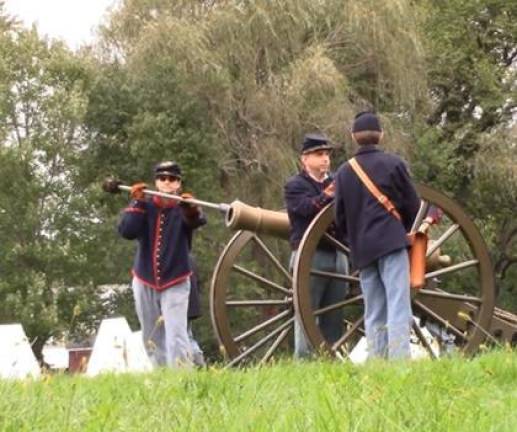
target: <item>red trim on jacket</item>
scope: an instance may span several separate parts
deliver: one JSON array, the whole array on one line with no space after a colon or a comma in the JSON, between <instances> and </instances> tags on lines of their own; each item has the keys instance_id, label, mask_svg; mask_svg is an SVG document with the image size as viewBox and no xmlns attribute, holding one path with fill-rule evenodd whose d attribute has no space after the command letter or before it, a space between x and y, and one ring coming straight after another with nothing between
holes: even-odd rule
<instances>
[{"instance_id":1,"label":"red trim on jacket","mask_svg":"<svg viewBox=\"0 0 517 432\"><path fill-rule=\"evenodd\" d=\"M158 291L162 291L182 282L187 279L192 275L192 271L190 271L186 274L178 277L170 281L163 285L156 285L144 279L138 275L135 271L136 270L132 270L132 275L141 282L146 285Z\"/></svg>"},{"instance_id":2,"label":"red trim on jacket","mask_svg":"<svg viewBox=\"0 0 517 432\"><path fill-rule=\"evenodd\" d=\"M178 203L178 202L172 199L165 199L159 196L153 196L152 200L155 205L160 208L170 208L175 207Z\"/></svg>"},{"instance_id":3,"label":"red trim on jacket","mask_svg":"<svg viewBox=\"0 0 517 432\"><path fill-rule=\"evenodd\" d=\"M128 207L124 209L124 212L129 212L129 213L133 212L137 213L141 213L145 214L147 212L143 209L134 207Z\"/></svg>"},{"instance_id":4,"label":"red trim on jacket","mask_svg":"<svg viewBox=\"0 0 517 432\"><path fill-rule=\"evenodd\" d=\"M161 243L160 228L160 224L162 211L159 208L157 215L155 225L155 232L153 248L152 255L152 262L154 279L158 282L158 286L160 285L160 281L159 276L157 277L157 264L157 255L158 243ZM159 261L159 256L158 259Z\"/></svg>"}]
</instances>

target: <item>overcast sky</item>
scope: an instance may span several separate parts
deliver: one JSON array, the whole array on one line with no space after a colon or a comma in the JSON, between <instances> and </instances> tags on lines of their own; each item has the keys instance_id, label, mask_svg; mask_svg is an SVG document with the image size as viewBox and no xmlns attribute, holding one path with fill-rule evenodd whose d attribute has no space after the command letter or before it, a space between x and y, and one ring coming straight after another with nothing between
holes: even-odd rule
<instances>
[{"instance_id":1,"label":"overcast sky","mask_svg":"<svg viewBox=\"0 0 517 432\"><path fill-rule=\"evenodd\" d=\"M51 37L65 40L71 48L76 49L83 43L92 41L94 35L93 30L102 20L108 8L118 4L120 0L4 0L5 8L9 15L14 15L29 28L35 22L40 33Z\"/></svg>"}]
</instances>

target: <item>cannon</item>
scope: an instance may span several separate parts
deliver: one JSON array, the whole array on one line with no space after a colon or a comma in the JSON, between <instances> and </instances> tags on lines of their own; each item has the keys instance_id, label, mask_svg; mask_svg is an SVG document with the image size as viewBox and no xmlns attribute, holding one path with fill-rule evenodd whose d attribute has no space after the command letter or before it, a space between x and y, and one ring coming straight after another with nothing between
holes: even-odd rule
<instances>
[{"instance_id":1,"label":"cannon","mask_svg":"<svg viewBox=\"0 0 517 432\"><path fill-rule=\"evenodd\" d=\"M364 333L362 297L357 273L352 270L347 275L321 272L311 268L312 260L319 242L326 241L348 256L350 251L341 241L330 234L328 229L334 219L333 203L321 210L308 228L300 244L291 275L288 269L288 249L286 240L288 232L288 218L285 212L276 212L271 220L262 209L247 209L246 217L241 220L240 213L228 212L226 218L227 226L239 230L229 241L221 254L213 272L210 294L210 308L214 331L231 365L253 362L264 363L274 357L289 355L292 346L287 337L293 329L295 319L299 320L310 343L317 351L331 355L347 356ZM431 204L444 212L440 224L431 228L430 236L432 240L427 251L428 263L425 287L415 292L412 299L413 312L416 317L413 327L415 340L433 357L438 354L421 328L428 327L443 350L453 348L469 354L476 352L483 342L498 343L504 342L517 343L517 315L495 308L495 277L486 245L477 228L459 205L445 195L428 186L418 184L417 188L422 200L421 210L414 225L418 227ZM345 301L314 311L310 301L310 278L314 275L345 280L351 287ZM318 326L318 317L335 309L342 309L344 317L344 332L338 341L331 343L325 340ZM255 225L250 220L255 211L260 222Z\"/></svg>"},{"instance_id":2,"label":"cannon","mask_svg":"<svg viewBox=\"0 0 517 432\"><path fill-rule=\"evenodd\" d=\"M295 319L299 322L315 351L330 356L347 357L364 334L363 307L358 275L352 268L348 274L326 273L311 268L312 259L320 242L325 242L349 256L348 247L331 234L329 229L334 219L333 202L323 208L308 228L301 242L290 273L288 264L290 252L288 243L289 221L286 213L249 206L239 201L228 204L216 204L190 198L186 202L220 210L224 213L226 226L235 232L220 254L212 275L209 298L211 318L215 334L229 366L268 362L272 359L291 355L292 345L289 335L293 330ZM431 241L427 250L428 264L424 287L413 293L412 300L413 312L416 318L413 326L415 342L432 357L436 357L440 351L453 349L469 354L475 353L482 343L517 343L517 316L495 307L496 290L494 273L486 245L476 226L459 205L445 195L428 186L418 184L417 188L422 201L421 209L413 226L419 226L431 205L438 208L444 213L440 223L432 227L430 234ZM349 283L348 293L344 301L313 311L310 300L310 277L315 276L341 279ZM340 339L331 343L324 338L318 326L319 317L332 310L343 310L343 332ZM131 189L111 180L105 183L105 190L112 192ZM145 190L147 194L169 197L181 201L181 197ZM432 342L426 334L430 332L434 337Z\"/></svg>"}]
</instances>

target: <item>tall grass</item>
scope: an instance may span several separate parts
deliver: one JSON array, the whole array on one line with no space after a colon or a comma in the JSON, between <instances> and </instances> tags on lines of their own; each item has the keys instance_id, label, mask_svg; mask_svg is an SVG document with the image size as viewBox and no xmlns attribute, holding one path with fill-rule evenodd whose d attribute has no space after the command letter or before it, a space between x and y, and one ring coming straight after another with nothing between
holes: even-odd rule
<instances>
[{"instance_id":1,"label":"tall grass","mask_svg":"<svg viewBox=\"0 0 517 432\"><path fill-rule=\"evenodd\" d=\"M224 370L216 367L203 371L186 371L160 370L144 375L106 375L91 379L81 376L53 376L40 381L0 382L0 430L5 431L187 431L304 431L308 430L339 431L517 431L517 352L491 352L473 359L456 358L428 361L394 363L374 362L361 366L322 360L304 363L284 362L272 366L245 370Z\"/></svg>"}]
</instances>

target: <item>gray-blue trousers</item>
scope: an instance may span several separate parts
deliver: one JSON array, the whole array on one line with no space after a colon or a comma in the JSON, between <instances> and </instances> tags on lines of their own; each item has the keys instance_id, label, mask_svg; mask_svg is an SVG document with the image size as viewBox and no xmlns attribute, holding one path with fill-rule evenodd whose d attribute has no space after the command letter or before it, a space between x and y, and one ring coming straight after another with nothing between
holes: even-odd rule
<instances>
[{"instance_id":1,"label":"gray-blue trousers","mask_svg":"<svg viewBox=\"0 0 517 432\"><path fill-rule=\"evenodd\" d=\"M341 280L318 276L311 276L310 281L310 288L311 302L313 310L328 306L344 300L348 292L348 284ZM320 250L318 249L314 255L312 264L312 268L323 271L341 274L348 274L348 260L346 256L339 252ZM318 317L318 324L323 335L326 340L331 343L337 341L342 334L343 330L343 309L340 308L333 311L328 312ZM295 340L295 357L301 358L310 356L312 350L308 342L302 327L296 318L295 320L294 330ZM290 262L290 266L291 272L294 265L294 261L296 256L296 251L292 252Z\"/></svg>"},{"instance_id":2,"label":"gray-blue trousers","mask_svg":"<svg viewBox=\"0 0 517 432\"><path fill-rule=\"evenodd\" d=\"M192 358L194 365L202 367L206 366L206 362L204 358L204 354L199 344L195 338L193 333L192 326L192 321L188 321L188 333L192 354Z\"/></svg>"},{"instance_id":3,"label":"gray-blue trousers","mask_svg":"<svg viewBox=\"0 0 517 432\"><path fill-rule=\"evenodd\" d=\"M393 359L410 358L410 332L412 317L410 294L409 265L408 251L403 248L380 258L360 271L360 281L365 303L365 327L368 346L369 358L379 357Z\"/></svg>"},{"instance_id":4,"label":"gray-blue trousers","mask_svg":"<svg viewBox=\"0 0 517 432\"><path fill-rule=\"evenodd\" d=\"M134 277L132 284L136 311L141 325L143 341L148 355L154 366L169 366L176 367L192 365L192 357L191 346L188 334L187 313L190 288L190 278L163 291L158 291L146 285Z\"/></svg>"}]
</instances>

